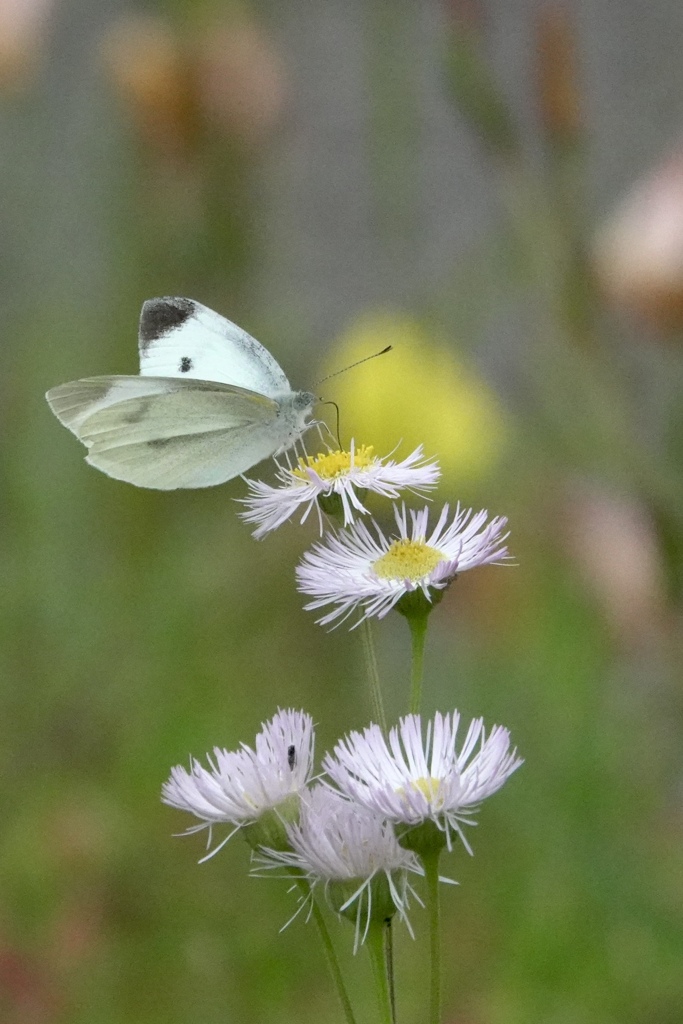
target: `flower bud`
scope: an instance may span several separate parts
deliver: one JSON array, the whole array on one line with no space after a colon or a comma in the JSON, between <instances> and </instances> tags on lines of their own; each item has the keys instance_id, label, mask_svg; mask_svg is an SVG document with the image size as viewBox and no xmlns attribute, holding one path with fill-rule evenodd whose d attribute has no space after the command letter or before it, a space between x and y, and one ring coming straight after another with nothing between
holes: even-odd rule
<instances>
[{"instance_id":1,"label":"flower bud","mask_svg":"<svg viewBox=\"0 0 683 1024\"><path fill-rule=\"evenodd\" d=\"M158 16L128 15L113 26L104 42L104 57L110 76L142 139L166 159L180 157L192 146L197 128L196 99L190 60L181 40L171 26Z\"/></svg>"}]
</instances>

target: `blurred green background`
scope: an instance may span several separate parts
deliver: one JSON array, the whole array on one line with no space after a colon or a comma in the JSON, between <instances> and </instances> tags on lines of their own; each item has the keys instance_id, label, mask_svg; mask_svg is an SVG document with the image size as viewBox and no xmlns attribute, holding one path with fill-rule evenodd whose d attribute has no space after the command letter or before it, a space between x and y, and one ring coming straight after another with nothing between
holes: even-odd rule
<instances>
[{"instance_id":1,"label":"blurred green background","mask_svg":"<svg viewBox=\"0 0 683 1024\"><path fill-rule=\"evenodd\" d=\"M457 582L434 615L427 657L426 705L507 724L527 764L482 811L472 859L457 850L446 868L462 884L445 892L445 1021L454 1024L675 1024L683 1013L683 706L680 681L683 562L683 190L681 10L675 3L406 2L260 4L178 0L141 5L82 0L0 0L0 290L2 323L0 537L0 1020L9 1024L158 1024L340 1021L314 929L299 919L279 935L294 906L282 882L247 879L248 851L238 839L201 867L202 837L172 838L190 822L158 801L169 767L212 748L247 742L278 706L306 707L318 724L318 751L370 717L359 636L320 630L293 587L293 568L316 528L291 525L258 544L236 517L242 482L199 492L149 493L108 479L83 464L81 446L52 418L42 395L49 386L83 375L136 372L136 326L141 302L152 295L190 295L237 321L267 345L299 388L390 342L395 353L324 386L342 407L342 434L387 451L423 442L445 467L440 497L509 515L517 568L487 568ZM407 704L409 644L405 624L397 615L377 628L378 658L392 718ZM422 1021L422 949L401 933L397 950L401 1022ZM368 964L348 954L352 930L332 922L358 995L375 1013Z\"/></svg>"}]
</instances>

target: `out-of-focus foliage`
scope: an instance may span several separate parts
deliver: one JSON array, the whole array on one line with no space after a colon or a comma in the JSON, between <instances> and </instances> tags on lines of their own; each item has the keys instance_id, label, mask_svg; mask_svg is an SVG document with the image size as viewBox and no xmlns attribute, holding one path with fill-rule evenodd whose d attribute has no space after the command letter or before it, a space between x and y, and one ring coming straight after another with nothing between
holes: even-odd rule
<instances>
[{"instance_id":1,"label":"out-of-focus foliage","mask_svg":"<svg viewBox=\"0 0 683 1024\"><path fill-rule=\"evenodd\" d=\"M677 1024L683 1000L680 627L683 568L681 353L624 309L624 289L611 289L609 310L595 269L600 204L588 202L591 91L576 76L581 47L564 4L558 18L522 19L539 48L520 63L515 32L506 41L477 2L402 6L380 2L359 22L350 5L255 6L169 3L124 17L94 0L69 4L0 1L2 79L0 288L2 327L0 512L0 1020L9 1024L202 1024L341 1021L313 928L299 918L279 934L295 907L283 881L247 879L248 851L238 838L203 866L201 837L173 838L189 821L160 804L158 792L172 765L213 748L247 742L278 706L306 707L318 724L318 752L371 717L359 637L320 630L294 590L293 567L317 525L289 526L258 544L235 516L241 481L214 490L164 494L128 488L86 467L81 446L52 418L42 396L47 387L78 376L136 371L135 332L140 303L153 294L190 294L259 335L301 387L391 342L396 350L321 387L341 404L343 435L385 450L421 442L445 463L443 496L509 515L517 567L483 569L457 581L434 614L426 661L426 704L507 725L527 763L481 814L471 859L459 848L445 870L461 884L445 892L445 1020L487 1024ZM407 707L409 640L397 615L377 628L378 656L391 718ZM422 946L397 931L400 1020L421 1021ZM330 921L359 1004L374 1005L368 964L351 956L349 926ZM363 266L347 296L339 284L337 251ZM635 140L626 114L628 146L638 147L642 168L657 163L650 136ZM659 0L644 14L650 27L679 8ZM290 261L308 270L297 289L282 291ZM606 63L586 37L597 81ZM679 130L678 114L669 107L662 136ZM654 316L674 341L679 325ZM309 324L330 324L323 339Z\"/></svg>"}]
</instances>

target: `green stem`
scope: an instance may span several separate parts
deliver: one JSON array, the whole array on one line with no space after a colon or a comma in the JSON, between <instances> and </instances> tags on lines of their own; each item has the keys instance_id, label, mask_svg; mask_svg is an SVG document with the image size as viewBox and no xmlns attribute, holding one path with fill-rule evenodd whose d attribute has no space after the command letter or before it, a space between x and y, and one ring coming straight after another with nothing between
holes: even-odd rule
<instances>
[{"instance_id":1,"label":"green stem","mask_svg":"<svg viewBox=\"0 0 683 1024\"><path fill-rule=\"evenodd\" d=\"M387 734L387 722L384 708L374 644L374 640L370 620L366 618L362 621L360 629L363 642L363 646L374 714L383 733Z\"/></svg>"},{"instance_id":2,"label":"green stem","mask_svg":"<svg viewBox=\"0 0 683 1024\"><path fill-rule=\"evenodd\" d=\"M424 652L428 620L428 615L411 615L408 619L411 635L412 658L411 663L411 681L410 714L419 714L421 709L424 659Z\"/></svg>"},{"instance_id":3,"label":"green stem","mask_svg":"<svg viewBox=\"0 0 683 1024\"><path fill-rule=\"evenodd\" d=\"M386 923L386 963L392 1020L392 1024L396 1024L396 1004L395 985L394 962L394 955L393 936L392 921L390 918Z\"/></svg>"},{"instance_id":4,"label":"green stem","mask_svg":"<svg viewBox=\"0 0 683 1024\"><path fill-rule=\"evenodd\" d=\"M439 852L423 854L423 860L427 889L427 906L429 921L430 960L431 969L430 974L430 995L429 1024L440 1024L441 1018L441 965L440 932Z\"/></svg>"},{"instance_id":5,"label":"green stem","mask_svg":"<svg viewBox=\"0 0 683 1024\"><path fill-rule=\"evenodd\" d=\"M382 1024L394 1024L394 1019L392 1011L392 1003L388 978L385 936L386 925L382 922L373 921L370 926L366 943L370 954L378 999Z\"/></svg>"},{"instance_id":6,"label":"green stem","mask_svg":"<svg viewBox=\"0 0 683 1024\"><path fill-rule=\"evenodd\" d=\"M341 1002L347 1024L356 1024L356 1019L354 1015L337 956L322 911L314 897L311 910L320 934L327 963L336 988L337 993ZM308 887L305 882L298 883L308 892Z\"/></svg>"},{"instance_id":7,"label":"green stem","mask_svg":"<svg viewBox=\"0 0 683 1024\"><path fill-rule=\"evenodd\" d=\"M506 162L519 160L521 146L518 128L511 110L482 52L482 47L478 34L474 28L461 21L451 30L446 58L446 73L455 100L460 110L473 125L478 135L497 157Z\"/></svg>"}]
</instances>

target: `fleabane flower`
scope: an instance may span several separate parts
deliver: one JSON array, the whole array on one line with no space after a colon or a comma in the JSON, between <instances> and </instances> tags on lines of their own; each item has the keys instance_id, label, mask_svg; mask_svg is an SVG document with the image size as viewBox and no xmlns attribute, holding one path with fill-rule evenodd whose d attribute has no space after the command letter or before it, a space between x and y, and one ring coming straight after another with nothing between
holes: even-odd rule
<instances>
[{"instance_id":1,"label":"fleabane flower","mask_svg":"<svg viewBox=\"0 0 683 1024\"><path fill-rule=\"evenodd\" d=\"M366 492L373 492L389 499L397 499L404 490L422 494L436 486L441 471L436 461L426 459L421 445L401 461L375 456L373 446L356 446L352 440L349 451L337 450L299 458L297 466L279 466L276 487L259 480L247 479L248 497L242 500L248 511L239 514L245 521L256 525L253 535L258 539L277 528L300 511L302 524L313 509L317 509L322 529L322 512L334 515L348 525L367 512L364 502Z\"/></svg>"},{"instance_id":2,"label":"fleabane flower","mask_svg":"<svg viewBox=\"0 0 683 1024\"><path fill-rule=\"evenodd\" d=\"M234 826L231 832L211 853L216 853L238 829L245 829L248 841L254 846L264 843L287 846L285 823L298 819L300 795L305 789L312 772L314 745L313 723L309 715L296 710L280 710L257 734L253 749L244 743L236 752L214 747L213 756L207 755L208 769L193 757L189 771L182 766L176 766L162 788L162 800L169 805L188 812L200 819L201 823L188 829L187 834L209 828L209 846L213 826L222 822Z\"/></svg>"},{"instance_id":3,"label":"fleabane flower","mask_svg":"<svg viewBox=\"0 0 683 1024\"><path fill-rule=\"evenodd\" d=\"M407 914L409 895L416 895L409 882L409 873L424 874L415 854L399 845L391 822L366 807L349 801L326 785L318 784L301 801L300 823L287 826L287 834L292 847L291 851L264 849L255 857L256 875L277 867L292 869L306 879L310 887L309 893L301 899L300 911L313 896L314 887L322 885L332 907L355 924L354 952L365 939L372 922L383 924L397 912L412 933Z\"/></svg>"},{"instance_id":4,"label":"fleabane flower","mask_svg":"<svg viewBox=\"0 0 683 1024\"><path fill-rule=\"evenodd\" d=\"M410 512L410 522L405 507L393 506L399 535L388 539L373 520L374 535L362 521L316 545L303 556L296 570L298 589L315 598L304 606L313 611L332 604L333 609L317 621L324 625L343 621L358 608L361 612L359 621L372 616L382 618L408 594L422 594L428 605L439 602L444 590L458 574L483 564L508 562L511 558L505 545L507 518L496 517L487 522L488 514L484 509L477 513L457 507L452 519L449 506L445 505L433 530L428 534L429 508Z\"/></svg>"},{"instance_id":5,"label":"fleabane flower","mask_svg":"<svg viewBox=\"0 0 683 1024\"><path fill-rule=\"evenodd\" d=\"M459 751L456 743L460 719L458 712L447 715L437 714L427 725L424 737L420 715L407 715L390 732L387 740L377 725L372 725L361 733L355 731L338 743L331 754L326 755L322 765L328 776L345 796L404 828L400 841L421 853L425 845L452 847L452 832L459 836L468 852L472 853L461 826L474 824L473 815L482 801L497 791L523 762L515 750L510 750L510 737L507 729L497 725L486 735L482 719L472 720ZM419 831L426 822L433 827Z\"/></svg>"}]
</instances>

